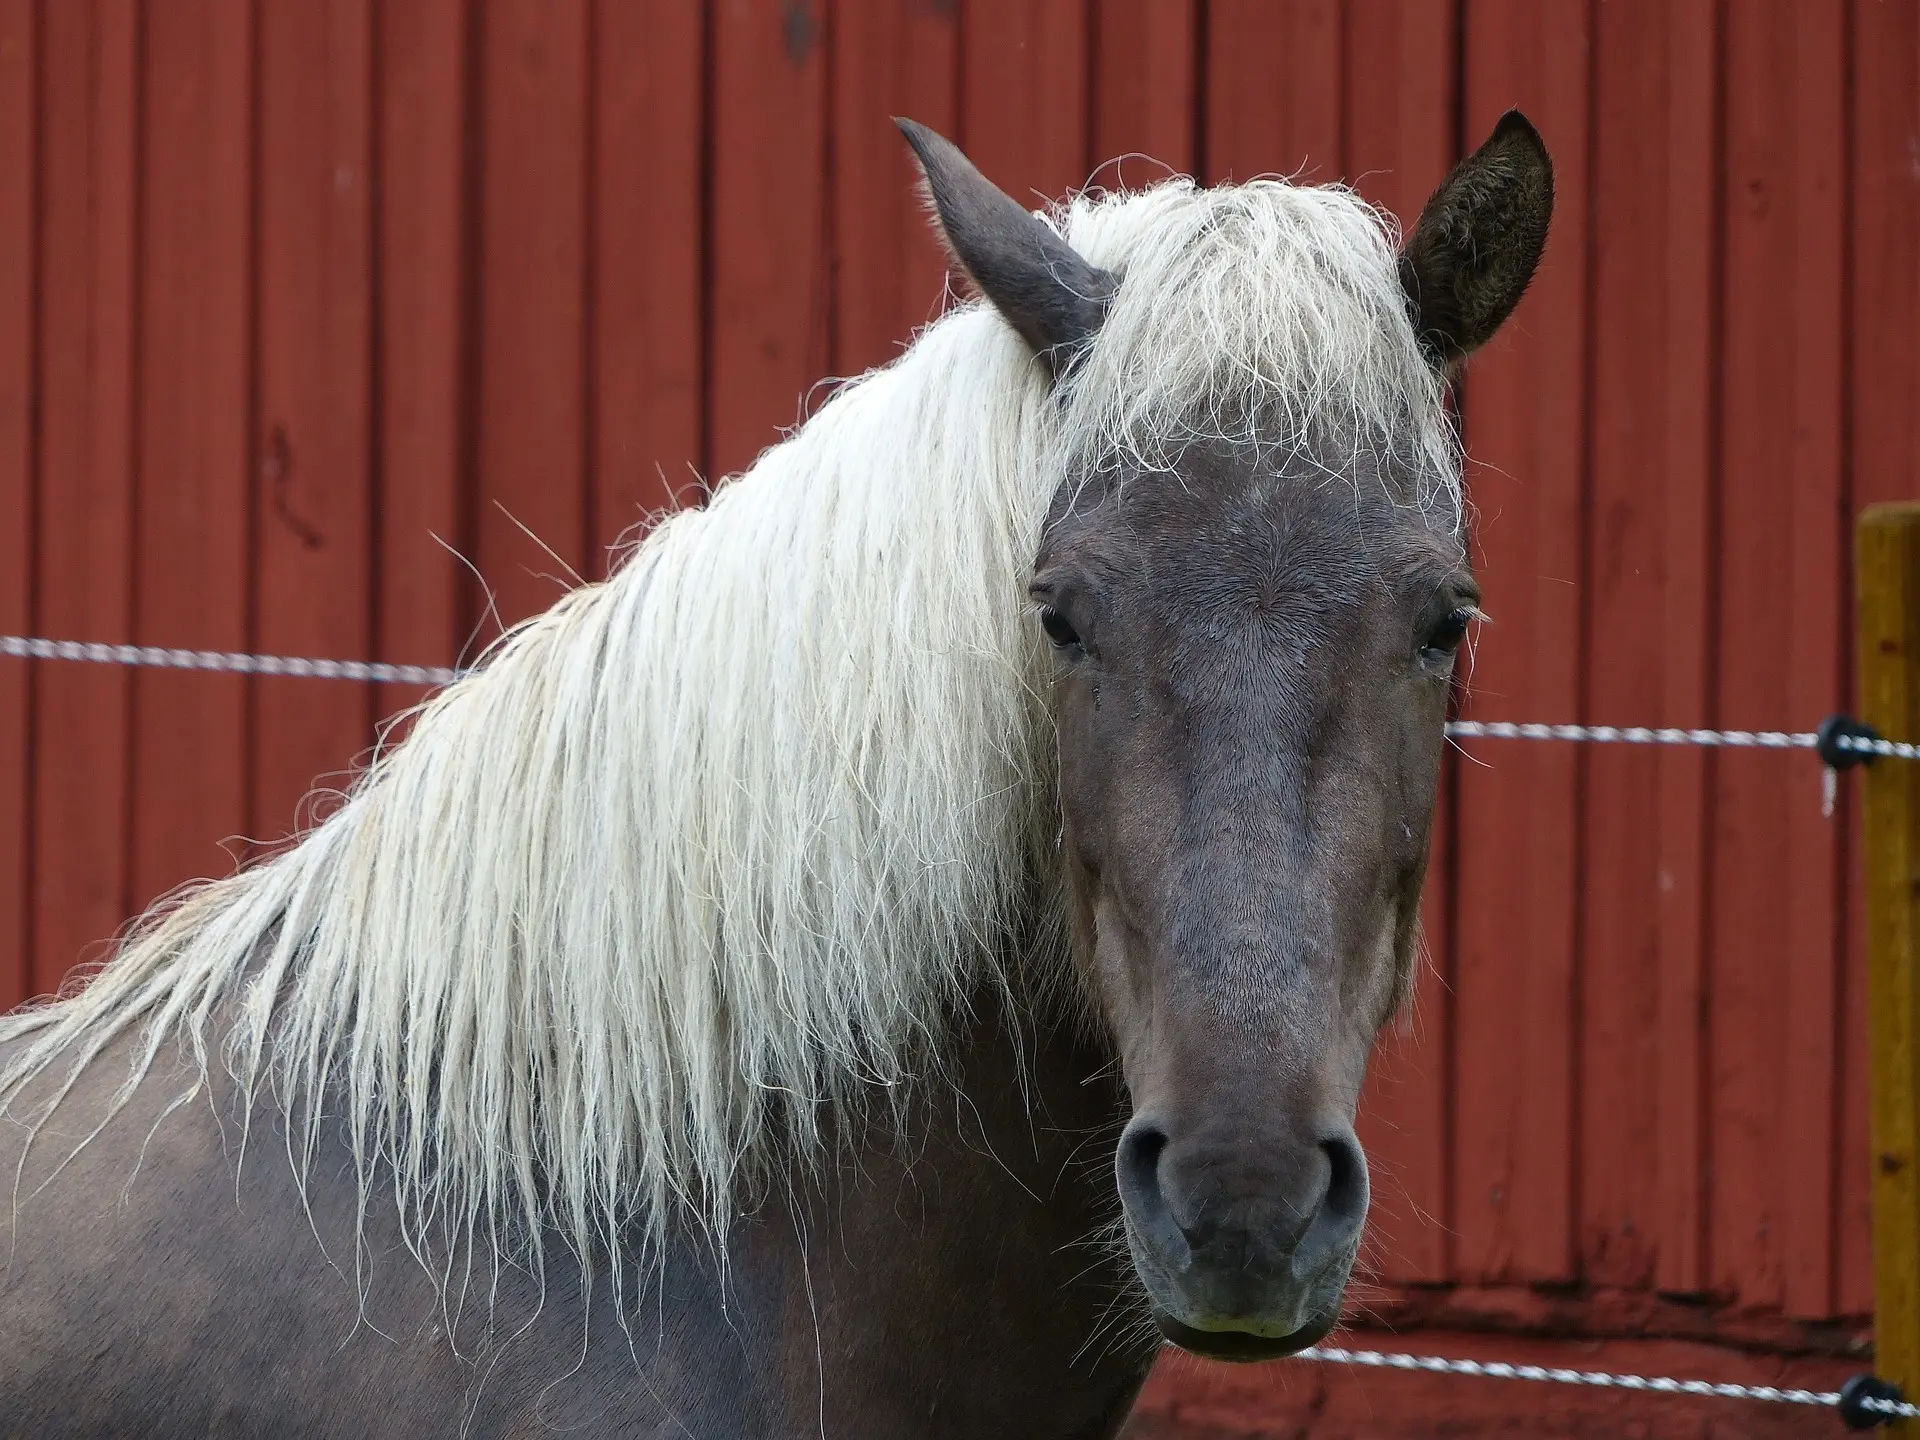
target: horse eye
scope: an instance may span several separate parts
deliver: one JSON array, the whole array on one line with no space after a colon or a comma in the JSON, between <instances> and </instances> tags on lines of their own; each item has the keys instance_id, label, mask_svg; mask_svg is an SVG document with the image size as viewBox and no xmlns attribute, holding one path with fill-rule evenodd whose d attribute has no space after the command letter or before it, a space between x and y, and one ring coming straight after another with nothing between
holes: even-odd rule
<instances>
[{"instance_id":1,"label":"horse eye","mask_svg":"<svg viewBox=\"0 0 1920 1440\"><path fill-rule=\"evenodd\" d=\"M1439 657L1451 655L1457 648L1464 637L1472 612L1465 608L1459 608L1448 613L1437 622L1423 643L1423 652Z\"/></svg>"},{"instance_id":2,"label":"horse eye","mask_svg":"<svg viewBox=\"0 0 1920 1440\"><path fill-rule=\"evenodd\" d=\"M1050 642L1058 648L1065 649L1082 646L1080 638L1069 622L1052 606L1041 606L1039 613L1040 623Z\"/></svg>"}]
</instances>

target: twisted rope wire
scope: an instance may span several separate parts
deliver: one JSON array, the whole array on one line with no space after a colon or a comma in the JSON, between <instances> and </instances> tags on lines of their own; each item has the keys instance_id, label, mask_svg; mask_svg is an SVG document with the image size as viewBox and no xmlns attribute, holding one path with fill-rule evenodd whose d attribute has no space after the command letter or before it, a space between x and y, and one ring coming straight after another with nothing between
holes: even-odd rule
<instances>
[{"instance_id":1,"label":"twisted rope wire","mask_svg":"<svg viewBox=\"0 0 1920 1440\"><path fill-rule=\"evenodd\" d=\"M1470 1360L1318 1345L1300 1352L1295 1358L1333 1364L1610 1388L1665 1394L1676 1394L1837 1408L1841 1399L1839 1392L1710 1382ZM1868 1397L1857 1402L1862 1408L1890 1418L1920 1418L1920 1404Z\"/></svg>"},{"instance_id":2,"label":"twisted rope wire","mask_svg":"<svg viewBox=\"0 0 1920 1440\"><path fill-rule=\"evenodd\" d=\"M1682 728L1621 727L1598 725L1519 723L1502 721L1451 721L1446 726L1447 737L1457 739L1476 738L1773 749L1815 748L1819 740L1816 733ZM1920 744L1842 735L1835 738L1836 747L1858 753L1905 759L1920 759Z\"/></svg>"},{"instance_id":3,"label":"twisted rope wire","mask_svg":"<svg viewBox=\"0 0 1920 1440\"><path fill-rule=\"evenodd\" d=\"M471 672L459 668L280 656L125 644L65 641L0 634L0 656L367 682L445 685ZM1811 749L1818 743L1816 733L1722 729L1525 723L1501 721L1451 721L1445 726L1447 737L1736 748ZM1861 754L1920 760L1920 744L1842 735L1836 738L1836 747Z\"/></svg>"},{"instance_id":4,"label":"twisted rope wire","mask_svg":"<svg viewBox=\"0 0 1920 1440\"><path fill-rule=\"evenodd\" d=\"M7 635L0 636L0 655L121 665L373 682L442 685L459 679L466 671L444 667L287 657L228 652L92 642L59 641Z\"/></svg>"}]
</instances>

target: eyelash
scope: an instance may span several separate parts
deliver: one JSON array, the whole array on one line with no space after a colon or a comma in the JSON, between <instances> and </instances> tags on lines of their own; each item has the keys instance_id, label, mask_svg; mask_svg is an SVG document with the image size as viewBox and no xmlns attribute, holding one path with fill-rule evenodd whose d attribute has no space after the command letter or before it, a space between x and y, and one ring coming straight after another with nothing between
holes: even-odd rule
<instances>
[{"instance_id":1,"label":"eyelash","mask_svg":"<svg viewBox=\"0 0 1920 1440\"><path fill-rule=\"evenodd\" d=\"M1040 624L1050 643L1060 650L1084 649L1083 642L1072 626L1058 610L1051 606L1041 605L1039 612Z\"/></svg>"},{"instance_id":2,"label":"eyelash","mask_svg":"<svg viewBox=\"0 0 1920 1440\"><path fill-rule=\"evenodd\" d=\"M1450 611L1434 624L1421 644L1421 654L1438 659L1450 658L1457 650L1476 611L1467 607L1459 607Z\"/></svg>"}]
</instances>

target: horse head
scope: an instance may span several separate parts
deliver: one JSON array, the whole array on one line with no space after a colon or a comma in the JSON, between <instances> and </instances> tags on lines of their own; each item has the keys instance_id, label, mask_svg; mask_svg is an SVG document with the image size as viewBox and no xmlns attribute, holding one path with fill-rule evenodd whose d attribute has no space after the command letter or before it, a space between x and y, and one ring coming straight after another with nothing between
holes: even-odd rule
<instances>
[{"instance_id":1,"label":"horse head","mask_svg":"<svg viewBox=\"0 0 1920 1440\"><path fill-rule=\"evenodd\" d=\"M1035 622L1051 648L1063 862L1076 965L1113 1041L1132 1106L1113 1163L1131 1259L1162 1334L1196 1353L1247 1360L1295 1352L1335 1325L1368 1208L1367 1164L1353 1126L1369 1050L1410 989L1449 688L1480 597L1468 563L1458 455L1442 403L1447 372L1493 333L1518 303L1542 251L1552 203L1551 165L1535 129L1513 112L1437 189L1403 246L1345 192L1317 192L1347 216L1287 236L1285 209L1224 210L1171 246L1103 261L995 188L946 140L904 121L951 257L1047 367L1060 416L1062 471L1029 580ZM1220 256L1280 256L1239 276L1207 273L1206 250L1233 226L1244 232ZM1211 338L1277 314L1291 331L1211 348ZM1294 287L1270 306L1235 304L1236 287ZM1227 354L1271 356L1271 364L1215 363ZM1297 207L1324 201L1287 186Z\"/></svg>"}]
</instances>

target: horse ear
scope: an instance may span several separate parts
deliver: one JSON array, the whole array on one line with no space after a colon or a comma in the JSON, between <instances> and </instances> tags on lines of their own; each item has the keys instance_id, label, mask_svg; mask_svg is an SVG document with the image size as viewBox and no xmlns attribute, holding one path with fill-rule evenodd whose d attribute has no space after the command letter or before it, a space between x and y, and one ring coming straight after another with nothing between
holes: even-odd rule
<instances>
[{"instance_id":1,"label":"horse ear","mask_svg":"<svg viewBox=\"0 0 1920 1440\"><path fill-rule=\"evenodd\" d=\"M1550 158L1538 133L1518 110L1510 110L1501 117L1487 141L1453 170L1428 201L1400 255L1401 281L1412 304L1421 343L1437 365L1449 366L1482 345L1512 313L1535 272L1546 238L1553 205L1553 178Z\"/></svg>"},{"instance_id":2,"label":"horse ear","mask_svg":"<svg viewBox=\"0 0 1920 1440\"><path fill-rule=\"evenodd\" d=\"M1114 274L1088 263L1053 230L986 179L956 146L935 132L909 119L895 121L918 158L939 230L955 263L1057 376L1099 329L1118 282Z\"/></svg>"}]
</instances>

